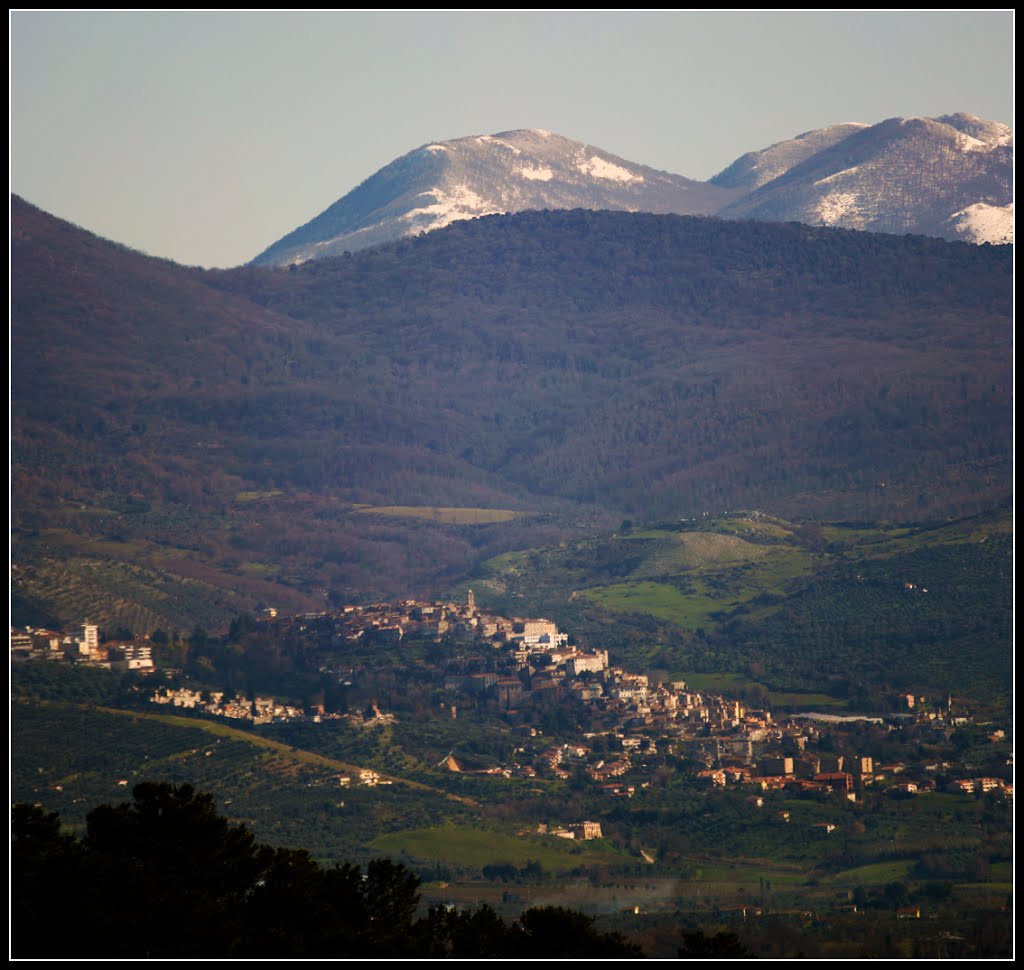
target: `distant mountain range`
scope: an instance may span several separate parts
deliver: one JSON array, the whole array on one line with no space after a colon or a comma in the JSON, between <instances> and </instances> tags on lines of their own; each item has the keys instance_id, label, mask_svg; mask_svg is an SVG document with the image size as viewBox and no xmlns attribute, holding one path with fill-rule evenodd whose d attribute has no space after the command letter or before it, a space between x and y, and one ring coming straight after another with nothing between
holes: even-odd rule
<instances>
[{"instance_id":1,"label":"distant mountain range","mask_svg":"<svg viewBox=\"0 0 1024 970\"><path fill-rule=\"evenodd\" d=\"M533 210L582 209L684 214L712 214L740 196L738 190L695 181L624 160L601 149L535 128L464 138L425 145L392 162L308 223L269 247L252 262L258 265L288 265L333 256L438 229L457 221L486 215Z\"/></svg>"},{"instance_id":2,"label":"distant mountain range","mask_svg":"<svg viewBox=\"0 0 1024 970\"><path fill-rule=\"evenodd\" d=\"M720 217L799 222L889 233L914 233L975 243L1005 243L1013 240L1013 140L1010 128L962 113L938 118L891 119L873 126L843 125L803 135L741 159L710 181L719 186L751 190L718 211Z\"/></svg>"},{"instance_id":3,"label":"distant mountain range","mask_svg":"<svg viewBox=\"0 0 1024 970\"><path fill-rule=\"evenodd\" d=\"M632 162L601 149L539 129L519 130L426 144L389 164L307 223L273 244L252 261L257 265L291 265L363 249L479 216L530 210L581 209L721 216L726 218L801 223L901 234L912 233L977 243L1013 242L1013 136L1009 127L963 113L933 118L893 118L872 126L849 123L812 131L741 157L708 182L699 182Z\"/></svg>"}]
</instances>

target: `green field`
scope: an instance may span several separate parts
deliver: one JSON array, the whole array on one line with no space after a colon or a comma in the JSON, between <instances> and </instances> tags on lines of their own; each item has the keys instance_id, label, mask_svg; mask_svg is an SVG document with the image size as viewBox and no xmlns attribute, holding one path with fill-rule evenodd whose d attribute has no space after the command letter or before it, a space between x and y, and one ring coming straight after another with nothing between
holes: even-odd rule
<instances>
[{"instance_id":1,"label":"green field","mask_svg":"<svg viewBox=\"0 0 1024 970\"><path fill-rule=\"evenodd\" d=\"M580 591L580 596L604 608L618 612L645 613L669 621L689 630L694 630L711 622L711 613L737 605L682 593L674 587L662 583L640 582L617 584Z\"/></svg>"},{"instance_id":2,"label":"green field","mask_svg":"<svg viewBox=\"0 0 1024 970\"><path fill-rule=\"evenodd\" d=\"M523 515L525 513L503 509L442 507L412 506L356 506L355 511L362 513L404 518L423 519L434 522L452 525L476 525L506 522Z\"/></svg>"},{"instance_id":3,"label":"green field","mask_svg":"<svg viewBox=\"0 0 1024 970\"><path fill-rule=\"evenodd\" d=\"M811 710L818 710L822 708L846 708L846 701L823 693L790 691L780 691L768 690L769 702L773 708L779 708Z\"/></svg>"},{"instance_id":4,"label":"green field","mask_svg":"<svg viewBox=\"0 0 1024 970\"><path fill-rule=\"evenodd\" d=\"M829 884L845 885L849 884L860 885L881 885L906 879L914 866L914 862L906 860L891 860L868 864L845 870L828 876L826 880Z\"/></svg>"},{"instance_id":5,"label":"green field","mask_svg":"<svg viewBox=\"0 0 1024 970\"><path fill-rule=\"evenodd\" d=\"M793 526L781 520L777 520L766 517L747 517L733 518L729 517L720 519L715 521L715 528L719 531L752 538L773 539L788 539L792 537L793 531Z\"/></svg>"},{"instance_id":6,"label":"green field","mask_svg":"<svg viewBox=\"0 0 1024 970\"><path fill-rule=\"evenodd\" d=\"M732 534L711 531L672 533L660 529L634 533L625 538L640 556L624 581L597 585L580 590L578 595L606 609L621 613L645 613L690 631L716 626L725 615L740 609L748 610L750 616L766 617L777 607L772 603L750 604L757 598L782 595L793 581L811 574L816 566L811 555L797 545L780 543L779 538L789 535L777 525L742 519L715 522L715 529L726 525ZM498 569L512 564L491 562Z\"/></svg>"},{"instance_id":7,"label":"green field","mask_svg":"<svg viewBox=\"0 0 1024 970\"><path fill-rule=\"evenodd\" d=\"M752 568L750 572L738 577L695 575L690 582L690 591L684 592L674 585L646 580L613 584L581 590L578 595L608 610L626 613L644 613L672 623L692 632L699 628L714 626L727 614L745 606L757 596L779 590L788 580L805 570L791 562L788 570L781 563ZM754 612L760 617L772 611L773 607L766 606Z\"/></svg>"},{"instance_id":8,"label":"green field","mask_svg":"<svg viewBox=\"0 0 1024 970\"><path fill-rule=\"evenodd\" d=\"M743 687L751 683L750 678L740 674L720 672L705 672L699 673L689 672L682 676L690 690L729 694L733 694Z\"/></svg>"},{"instance_id":9,"label":"green field","mask_svg":"<svg viewBox=\"0 0 1024 970\"><path fill-rule=\"evenodd\" d=\"M516 836L488 830L450 826L443 826L390 833L379 837L372 844L374 848L393 857L406 856L422 861L434 861L480 868L486 865L511 864L521 868L532 860L540 863L546 871L561 872L587 865L606 865L627 862L628 858L600 839L582 843L553 836L526 835Z\"/></svg>"},{"instance_id":10,"label":"green field","mask_svg":"<svg viewBox=\"0 0 1024 970\"><path fill-rule=\"evenodd\" d=\"M261 491L249 490L236 493L235 500L241 503L249 503L275 497L283 494L282 490L271 490Z\"/></svg>"},{"instance_id":11,"label":"green field","mask_svg":"<svg viewBox=\"0 0 1024 970\"><path fill-rule=\"evenodd\" d=\"M762 559L773 551L771 547L756 544L734 536L706 533L683 533L677 537L680 548L679 563L685 567L698 569L724 565L736 565Z\"/></svg>"},{"instance_id":12,"label":"green field","mask_svg":"<svg viewBox=\"0 0 1024 970\"><path fill-rule=\"evenodd\" d=\"M765 687L761 683L745 675L721 672L704 672L696 673L686 672L682 678L692 690L734 695L749 687ZM776 691L765 689L772 707L784 707L790 709L809 709L816 710L822 708L845 707L845 701L823 693L787 691Z\"/></svg>"},{"instance_id":13,"label":"green field","mask_svg":"<svg viewBox=\"0 0 1024 970\"><path fill-rule=\"evenodd\" d=\"M650 530L642 532L631 533L623 537L626 541L657 540L648 545L648 560L659 566L671 566L684 569L700 569L718 566L740 565L762 559L775 551L772 546L750 542L736 536L707 532L693 532L675 533L659 530Z\"/></svg>"}]
</instances>

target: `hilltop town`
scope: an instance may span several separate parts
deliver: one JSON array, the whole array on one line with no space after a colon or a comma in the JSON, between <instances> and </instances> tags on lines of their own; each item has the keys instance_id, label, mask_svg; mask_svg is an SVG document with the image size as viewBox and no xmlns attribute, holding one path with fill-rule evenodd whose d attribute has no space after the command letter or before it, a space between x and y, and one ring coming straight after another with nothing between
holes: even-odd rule
<instances>
[{"instance_id":1,"label":"hilltop town","mask_svg":"<svg viewBox=\"0 0 1024 970\"><path fill-rule=\"evenodd\" d=\"M249 636L313 658L320 678L338 688L349 703L331 709L322 698L304 705L263 692L247 694L196 683L173 668L162 671L172 679L159 686L134 688L148 703L256 724L344 721L369 730L409 715L408 696L428 686L436 703L427 712L419 701L419 716L458 719L460 710L485 711L503 724L514 739L514 757L485 763L452 750L437 768L500 778L586 779L612 797L630 797L648 784L656 765L669 755L695 765L697 782L709 787L744 786L756 802L759 792L783 788L792 793L840 794L852 800L870 788L904 796L935 788L939 778L950 791L1013 794L1009 777L972 777L969 766L912 756L912 752L948 740L954 731L973 724L968 713L956 709L950 697L934 704L908 693L898 698L902 711L897 717L859 719L872 730L857 734L857 750L836 741L855 719L799 716L774 717L766 706L751 707L739 699L689 687L684 680L659 682L611 664L607 650L582 650L550 619L500 616L479 608L471 589L464 603L407 601L343 607L340 611L281 616L271 608L245 626ZM97 625L88 623L66 634L43 630L11 631L12 659L55 661L156 675L152 643L142 640L100 642ZM389 677L388 703L372 693L381 673ZM359 781L378 784L381 776L367 768ZM1003 732L995 729L989 741L1004 741Z\"/></svg>"}]
</instances>

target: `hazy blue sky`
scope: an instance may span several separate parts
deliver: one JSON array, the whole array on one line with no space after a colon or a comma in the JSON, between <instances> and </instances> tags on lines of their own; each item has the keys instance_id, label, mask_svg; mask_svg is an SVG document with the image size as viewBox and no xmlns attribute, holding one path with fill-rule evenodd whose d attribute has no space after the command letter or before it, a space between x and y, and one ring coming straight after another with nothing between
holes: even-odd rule
<instances>
[{"instance_id":1,"label":"hazy blue sky","mask_svg":"<svg viewBox=\"0 0 1024 970\"><path fill-rule=\"evenodd\" d=\"M697 179L707 179L742 154L812 129L847 121L872 123L894 116L933 116L963 111L1012 125L1013 12L858 12L386 13L123 13L11 12L11 189L44 209L116 241L188 264L224 266L245 262L288 231L307 221L391 160L429 141L536 126L599 146L624 158Z\"/></svg>"}]
</instances>

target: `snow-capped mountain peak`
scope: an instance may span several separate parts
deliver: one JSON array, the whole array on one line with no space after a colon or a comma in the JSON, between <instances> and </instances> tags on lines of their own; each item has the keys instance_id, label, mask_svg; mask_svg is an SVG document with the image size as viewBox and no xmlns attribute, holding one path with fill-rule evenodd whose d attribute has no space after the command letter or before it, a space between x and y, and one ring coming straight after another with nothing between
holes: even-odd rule
<instances>
[{"instance_id":1,"label":"snow-capped mountain peak","mask_svg":"<svg viewBox=\"0 0 1024 970\"><path fill-rule=\"evenodd\" d=\"M623 159L604 150L543 129L520 129L426 143L387 165L310 221L265 250L252 262L267 265L291 265L332 256L439 229L461 219L526 210L584 208L683 214L711 214L732 218L798 222L891 233L917 233L973 243L1013 241L1013 136L1010 127L961 112L934 118L891 118L874 125L850 122L810 131L742 156L705 184Z\"/></svg>"},{"instance_id":2,"label":"snow-capped mountain peak","mask_svg":"<svg viewBox=\"0 0 1024 970\"><path fill-rule=\"evenodd\" d=\"M801 133L793 138L772 145L765 149L745 154L720 173L710 180L712 184L751 191L779 177L801 162L845 139L851 134L869 126L860 123L848 122L843 124Z\"/></svg>"},{"instance_id":3,"label":"snow-capped mountain peak","mask_svg":"<svg viewBox=\"0 0 1024 970\"><path fill-rule=\"evenodd\" d=\"M258 264L285 265L330 256L437 229L461 219L523 210L581 208L688 214L710 214L737 196L737 191L698 182L625 160L606 151L542 129L522 129L427 143L389 164L312 220L270 247L253 261Z\"/></svg>"},{"instance_id":4,"label":"snow-capped mountain peak","mask_svg":"<svg viewBox=\"0 0 1024 970\"><path fill-rule=\"evenodd\" d=\"M1007 126L962 113L934 118L891 118L872 126L841 126L851 130L822 129L741 158L713 180L717 184L755 184L753 191L721 210L720 216L774 221L794 221L879 232L924 234L952 240L999 243L1012 241L1013 161L1012 132ZM769 166L775 156L783 156L784 170L769 181L756 182L750 173ZM810 136L820 136L826 146L791 163ZM737 173L746 174L746 182L737 182Z\"/></svg>"}]
</instances>

